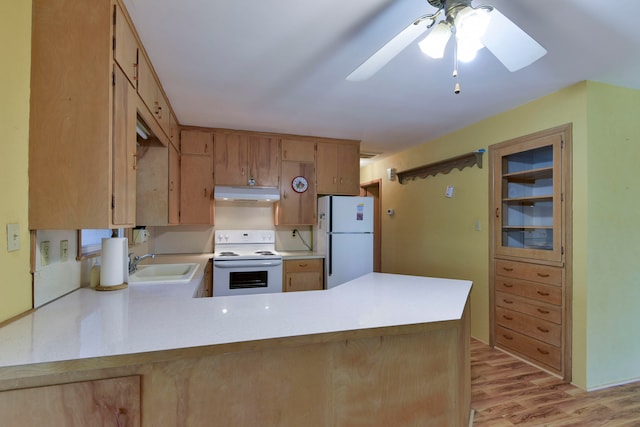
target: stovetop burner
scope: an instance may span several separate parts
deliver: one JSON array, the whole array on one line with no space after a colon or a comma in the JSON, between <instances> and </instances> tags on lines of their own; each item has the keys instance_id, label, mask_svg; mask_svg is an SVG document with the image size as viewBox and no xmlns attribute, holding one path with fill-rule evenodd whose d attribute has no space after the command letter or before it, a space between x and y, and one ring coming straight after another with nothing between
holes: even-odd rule
<instances>
[{"instance_id":1,"label":"stovetop burner","mask_svg":"<svg viewBox=\"0 0 640 427\"><path fill-rule=\"evenodd\" d=\"M219 253L220 256L238 256L240 255L234 252L228 251L224 251Z\"/></svg>"},{"instance_id":2,"label":"stovetop burner","mask_svg":"<svg viewBox=\"0 0 640 427\"><path fill-rule=\"evenodd\" d=\"M260 250L262 251L257 251L254 253L261 255L275 255L274 252L266 250Z\"/></svg>"}]
</instances>

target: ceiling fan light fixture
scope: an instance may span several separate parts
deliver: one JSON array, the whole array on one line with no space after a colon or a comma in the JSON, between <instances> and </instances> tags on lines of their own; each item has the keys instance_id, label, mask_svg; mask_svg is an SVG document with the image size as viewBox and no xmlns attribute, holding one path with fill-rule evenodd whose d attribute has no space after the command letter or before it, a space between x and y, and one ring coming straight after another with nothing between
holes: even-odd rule
<instances>
[{"instance_id":1,"label":"ceiling fan light fixture","mask_svg":"<svg viewBox=\"0 0 640 427\"><path fill-rule=\"evenodd\" d=\"M441 20L419 44L421 51L428 56L435 59L439 59L443 58L445 49L452 33L449 24Z\"/></svg>"},{"instance_id":2,"label":"ceiling fan light fixture","mask_svg":"<svg viewBox=\"0 0 640 427\"><path fill-rule=\"evenodd\" d=\"M488 10L485 8L477 8L475 9L469 6L466 6L457 13L454 20L454 24L456 29L456 34L460 37L478 39L482 37L488 28L491 17Z\"/></svg>"}]
</instances>

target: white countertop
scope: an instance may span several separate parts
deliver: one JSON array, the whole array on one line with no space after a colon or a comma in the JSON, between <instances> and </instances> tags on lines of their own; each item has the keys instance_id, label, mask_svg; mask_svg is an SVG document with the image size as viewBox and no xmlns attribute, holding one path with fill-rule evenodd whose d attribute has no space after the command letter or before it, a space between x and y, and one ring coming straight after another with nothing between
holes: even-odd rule
<instances>
[{"instance_id":1,"label":"white countertop","mask_svg":"<svg viewBox=\"0 0 640 427\"><path fill-rule=\"evenodd\" d=\"M192 298L198 284L194 281L186 285L131 285L124 290L103 292L82 288L0 328L0 368L40 363L129 354L267 339L460 319L471 288L471 281L372 273L329 290L207 298Z\"/></svg>"}]
</instances>

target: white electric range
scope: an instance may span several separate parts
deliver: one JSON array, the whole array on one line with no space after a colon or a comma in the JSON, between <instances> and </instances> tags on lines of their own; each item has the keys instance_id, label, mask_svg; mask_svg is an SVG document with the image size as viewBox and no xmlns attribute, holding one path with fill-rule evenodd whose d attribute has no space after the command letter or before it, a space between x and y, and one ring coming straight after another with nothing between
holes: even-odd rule
<instances>
[{"instance_id":1,"label":"white electric range","mask_svg":"<svg viewBox=\"0 0 640 427\"><path fill-rule=\"evenodd\" d=\"M216 230L214 235L213 276L213 296L224 296L282 292L282 256L275 251L275 230Z\"/></svg>"}]
</instances>

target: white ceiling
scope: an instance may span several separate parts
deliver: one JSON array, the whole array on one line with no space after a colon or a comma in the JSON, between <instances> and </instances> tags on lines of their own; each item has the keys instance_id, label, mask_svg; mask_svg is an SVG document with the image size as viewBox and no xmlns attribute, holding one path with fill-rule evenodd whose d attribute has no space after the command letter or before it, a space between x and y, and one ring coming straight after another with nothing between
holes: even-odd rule
<instances>
[{"instance_id":1,"label":"white ceiling","mask_svg":"<svg viewBox=\"0 0 640 427\"><path fill-rule=\"evenodd\" d=\"M363 82L347 82L345 77L380 47L420 15L436 11L424 0L179 0L123 0L126 5L181 124L357 139L362 140L362 151L383 153L379 158L445 134L582 80L591 80L640 89L640 33L635 26L640 15L640 0L488 0L471 4L490 4L498 9L546 48L549 54L527 68L511 73L484 48L474 61L459 67L462 92L455 96L453 89L451 44L443 60L433 60L423 55L417 45L418 39L372 78Z\"/></svg>"}]
</instances>

